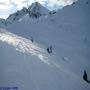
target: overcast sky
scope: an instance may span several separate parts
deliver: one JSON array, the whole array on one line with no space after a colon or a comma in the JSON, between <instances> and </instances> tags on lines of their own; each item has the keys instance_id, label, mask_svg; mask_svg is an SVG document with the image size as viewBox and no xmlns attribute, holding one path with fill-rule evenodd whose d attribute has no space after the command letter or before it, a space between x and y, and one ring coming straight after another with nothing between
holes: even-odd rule
<instances>
[{"instance_id":1,"label":"overcast sky","mask_svg":"<svg viewBox=\"0 0 90 90\"><path fill-rule=\"evenodd\" d=\"M7 18L9 14L10 14L16 11L21 9L23 7L29 7L27 6L32 5L30 4L34 2L37 1L49 9L52 10L60 8L64 6L72 4L73 1L78 1L76 0L0 0L0 18Z\"/></svg>"}]
</instances>

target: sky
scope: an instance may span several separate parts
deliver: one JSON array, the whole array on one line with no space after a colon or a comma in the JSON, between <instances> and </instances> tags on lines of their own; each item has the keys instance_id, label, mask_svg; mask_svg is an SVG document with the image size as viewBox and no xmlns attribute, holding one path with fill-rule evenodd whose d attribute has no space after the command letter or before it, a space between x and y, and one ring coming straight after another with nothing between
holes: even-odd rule
<instances>
[{"instance_id":1,"label":"sky","mask_svg":"<svg viewBox=\"0 0 90 90\"><path fill-rule=\"evenodd\" d=\"M78 1L76 0L0 0L0 18L4 18L5 19L12 13L16 12L18 10L22 9L22 7L27 7L31 5L32 3L37 1L46 7L50 10L60 9L61 8L67 5L69 5L73 3L74 1Z\"/></svg>"}]
</instances>

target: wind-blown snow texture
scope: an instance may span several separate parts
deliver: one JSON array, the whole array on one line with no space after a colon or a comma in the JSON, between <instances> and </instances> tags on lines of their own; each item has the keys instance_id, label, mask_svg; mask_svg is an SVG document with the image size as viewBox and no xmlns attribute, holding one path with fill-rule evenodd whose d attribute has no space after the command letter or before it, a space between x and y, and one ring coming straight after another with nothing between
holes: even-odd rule
<instances>
[{"instance_id":1,"label":"wind-blown snow texture","mask_svg":"<svg viewBox=\"0 0 90 90\"><path fill-rule=\"evenodd\" d=\"M89 10L90 6L90 1L88 0L80 0L70 6L67 6L61 10L56 13L49 13L49 11L45 9L45 15L44 12L44 7L41 7L41 4L39 10L42 10L38 13L42 14L39 18L34 18L30 17L30 12L35 9L30 10L26 9L25 8L18 12L16 17L16 14L13 14L6 20L1 19L0 22L0 74L0 87L11 86L17 86L19 90L90 90L90 84L89 84L83 80L83 71L86 70L88 75L88 79L90 80L90 29L90 14ZM53 53L49 54L46 50L48 46L52 45L53 51ZM35 3L31 6L34 8ZM17 19L12 19L15 18Z\"/></svg>"}]
</instances>

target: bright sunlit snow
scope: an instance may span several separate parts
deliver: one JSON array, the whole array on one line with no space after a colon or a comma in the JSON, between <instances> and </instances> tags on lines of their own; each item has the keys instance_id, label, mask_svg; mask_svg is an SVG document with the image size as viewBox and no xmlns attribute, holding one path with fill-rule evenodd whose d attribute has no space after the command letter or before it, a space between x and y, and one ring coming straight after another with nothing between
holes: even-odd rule
<instances>
[{"instance_id":1,"label":"bright sunlit snow","mask_svg":"<svg viewBox=\"0 0 90 90\"><path fill-rule=\"evenodd\" d=\"M17 49L15 50L17 50L23 53L31 53L29 54L34 55L41 59L44 63L49 64L51 63L48 62L48 58L46 50L43 49L38 46L35 45L29 40L21 37L13 34L4 30L1 29L0 32L0 41L5 42L11 45Z\"/></svg>"}]
</instances>

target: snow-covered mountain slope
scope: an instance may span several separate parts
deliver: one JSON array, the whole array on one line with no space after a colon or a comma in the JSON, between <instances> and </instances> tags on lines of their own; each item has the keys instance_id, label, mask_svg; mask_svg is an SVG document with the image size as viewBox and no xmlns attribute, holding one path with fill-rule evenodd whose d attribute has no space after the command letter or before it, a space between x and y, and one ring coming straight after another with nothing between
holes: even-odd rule
<instances>
[{"instance_id":1,"label":"snow-covered mountain slope","mask_svg":"<svg viewBox=\"0 0 90 90\"><path fill-rule=\"evenodd\" d=\"M6 20L1 18L0 19L0 27L2 27L6 25Z\"/></svg>"},{"instance_id":2,"label":"snow-covered mountain slope","mask_svg":"<svg viewBox=\"0 0 90 90\"><path fill-rule=\"evenodd\" d=\"M6 20L4 19L0 19L0 27L4 27L8 25L9 24L14 23L14 22L19 20L24 17L24 16L28 14L28 9L26 9L25 6L22 10L18 11L17 12L10 15L9 16Z\"/></svg>"},{"instance_id":3,"label":"snow-covered mountain slope","mask_svg":"<svg viewBox=\"0 0 90 90\"><path fill-rule=\"evenodd\" d=\"M45 49L42 48L42 46L36 43L34 43L29 40L16 35L9 32L5 30L1 29L0 30L0 59L1 57L0 64L1 68L0 69L1 74L0 75L0 85L3 87L7 86L11 88L12 87L18 87L19 90L43 90L41 89L46 90L46 89L49 90L60 90L58 89L67 90L67 89L72 90L72 89L75 90L77 89L82 90L89 90L90 88L88 84L81 79L83 78L81 78L68 69L67 70L67 66L62 66L64 65L59 62L58 62L54 59L57 59L53 57L48 54ZM73 80L73 84L72 82ZM68 83L69 81L69 85Z\"/></svg>"},{"instance_id":4,"label":"snow-covered mountain slope","mask_svg":"<svg viewBox=\"0 0 90 90\"><path fill-rule=\"evenodd\" d=\"M13 23L13 22L18 20L25 16L28 12L28 10L24 7L22 10L18 11L15 13L10 15L6 20L7 23Z\"/></svg>"},{"instance_id":5,"label":"snow-covered mountain slope","mask_svg":"<svg viewBox=\"0 0 90 90\"><path fill-rule=\"evenodd\" d=\"M15 86L19 87L19 90L90 90L90 84L89 84L83 80L83 71L86 70L88 75L88 79L90 80L90 46L90 19L89 21L90 13L89 14L90 1L88 0L79 0L74 4L70 6L68 6L64 8L58 12L52 15L51 14L46 18L47 17L36 18L38 19L29 18L29 15L27 15L20 20L6 26L5 29L7 30L0 29L0 67L1 65L0 72L1 70L0 78L1 82L0 83L1 86ZM53 49L53 53L49 54L47 51L47 47L49 47L51 45ZM33 38L33 43L32 41Z\"/></svg>"}]
</instances>

